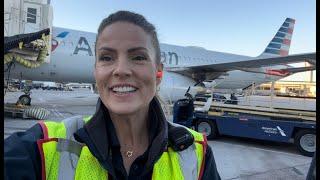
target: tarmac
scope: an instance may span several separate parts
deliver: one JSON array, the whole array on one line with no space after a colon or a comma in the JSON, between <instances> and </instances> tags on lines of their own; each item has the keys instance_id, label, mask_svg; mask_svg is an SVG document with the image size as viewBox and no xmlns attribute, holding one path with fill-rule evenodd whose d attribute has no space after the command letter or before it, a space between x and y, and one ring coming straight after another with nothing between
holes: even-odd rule
<instances>
[{"instance_id":1,"label":"tarmac","mask_svg":"<svg viewBox=\"0 0 320 180\"><path fill-rule=\"evenodd\" d=\"M245 138L238 138L227 136L222 136L217 139L209 141L208 143L212 149L216 163L221 179L226 180L271 180L305 180L312 158L301 155L292 143L278 143L266 141L256 140ZM45 108L51 112L47 120L60 121L65 118L77 115L92 115L95 111L98 95L93 93L88 89L75 89L75 91L34 90L31 91L32 105ZM25 119L8 117L4 117L4 139L13 133L19 131L23 131L29 128L38 122L38 120L32 119ZM15 103L19 97L24 92L7 92L4 98L4 103ZM173 118L169 116L169 120Z\"/></svg>"}]
</instances>

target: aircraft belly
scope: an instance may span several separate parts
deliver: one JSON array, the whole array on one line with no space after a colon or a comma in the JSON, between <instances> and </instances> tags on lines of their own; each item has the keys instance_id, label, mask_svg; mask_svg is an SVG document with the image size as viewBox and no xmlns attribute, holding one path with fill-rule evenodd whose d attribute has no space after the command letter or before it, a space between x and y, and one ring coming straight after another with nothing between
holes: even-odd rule
<instances>
[{"instance_id":1,"label":"aircraft belly","mask_svg":"<svg viewBox=\"0 0 320 180\"><path fill-rule=\"evenodd\" d=\"M256 84L260 84L269 81L265 78L265 74L254 73L241 71L240 70L236 70L234 71L230 71L226 77L219 79L215 79L216 84L215 88L218 89L241 89L247 87L253 83L253 82Z\"/></svg>"},{"instance_id":2,"label":"aircraft belly","mask_svg":"<svg viewBox=\"0 0 320 180\"><path fill-rule=\"evenodd\" d=\"M173 102L174 102L179 99L185 98L185 96L184 96L189 86L194 86L195 82L195 81L190 78L187 77L176 73L170 72L165 71L163 77L162 81L160 85L160 90L159 94L162 99L166 101Z\"/></svg>"}]
</instances>

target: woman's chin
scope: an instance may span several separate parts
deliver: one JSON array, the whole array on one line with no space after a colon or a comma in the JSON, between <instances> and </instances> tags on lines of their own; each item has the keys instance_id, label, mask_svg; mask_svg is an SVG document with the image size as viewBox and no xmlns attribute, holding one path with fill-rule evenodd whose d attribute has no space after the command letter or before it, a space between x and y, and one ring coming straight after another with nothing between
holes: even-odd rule
<instances>
[{"instance_id":1,"label":"woman's chin","mask_svg":"<svg viewBox=\"0 0 320 180\"><path fill-rule=\"evenodd\" d=\"M108 109L110 113L113 113L119 115L128 115L133 114L139 110L139 108L137 107L135 107L126 103L127 104L122 104L122 103L120 104L114 104L110 106L109 107Z\"/></svg>"}]
</instances>

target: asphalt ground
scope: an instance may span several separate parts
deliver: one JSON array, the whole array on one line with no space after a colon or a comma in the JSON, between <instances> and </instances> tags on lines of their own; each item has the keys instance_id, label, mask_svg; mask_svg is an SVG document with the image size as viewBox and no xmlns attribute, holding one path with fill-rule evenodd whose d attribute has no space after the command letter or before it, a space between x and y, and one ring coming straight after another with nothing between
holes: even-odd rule
<instances>
[{"instance_id":1,"label":"asphalt ground","mask_svg":"<svg viewBox=\"0 0 320 180\"><path fill-rule=\"evenodd\" d=\"M219 173L222 179L227 180L249 180L253 179L264 180L305 180L312 158L301 155L292 143L279 143L242 138L238 138L226 136L222 136L217 139L208 142L213 151ZM35 90L31 90L32 105L45 108L51 112L47 118L47 120L60 121L65 118L77 115L92 115L95 111L95 107L98 96L87 89L77 89L73 91ZM18 131L24 131L39 121L33 119L25 119L8 117L4 117L4 138L6 138L11 134ZM19 97L24 92L7 92L4 98L4 103L15 103Z\"/></svg>"}]
</instances>

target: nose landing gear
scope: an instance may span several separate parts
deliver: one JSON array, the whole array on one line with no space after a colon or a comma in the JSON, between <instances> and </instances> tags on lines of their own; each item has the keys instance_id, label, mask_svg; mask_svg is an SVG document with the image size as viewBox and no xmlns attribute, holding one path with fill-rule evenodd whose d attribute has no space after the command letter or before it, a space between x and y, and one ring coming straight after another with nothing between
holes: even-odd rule
<instances>
[{"instance_id":1,"label":"nose landing gear","mask_svg":"<svg viewBox=\"0 0 320 180\"><path fill-rule=\"evenodd\" d=\"M25 94L21 95L16 103L16 105L25 105L30 106L31 104L31 98L30 96L31 92L29 88L25 88L24 91Z\"/></svg>"}]
</instances>

